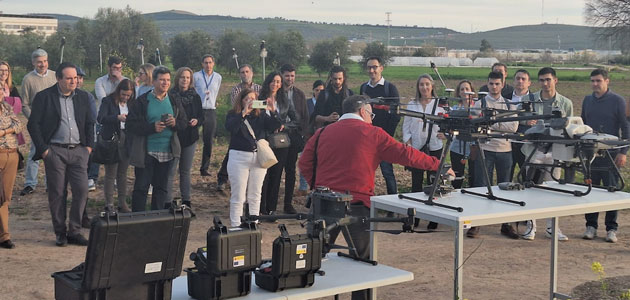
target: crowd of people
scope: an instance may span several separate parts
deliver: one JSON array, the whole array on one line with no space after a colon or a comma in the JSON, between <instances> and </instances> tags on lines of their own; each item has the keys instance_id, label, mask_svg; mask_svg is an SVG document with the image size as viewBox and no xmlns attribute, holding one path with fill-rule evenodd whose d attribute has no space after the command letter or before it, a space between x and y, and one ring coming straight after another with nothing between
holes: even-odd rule
<instances>
[{"instance_id":1,"label":"crowd of people","mask_svg":"<svg viewBox=\"0 0 630 300\"><path fill-rule=\"evenodd\" d=\"M198 142L203 143L199 175L210 176L210 161L217 126L225 126L230 135L228 150L217 173L217 191L223 192L229 182L231 188L229 213L231 226L238 226L245 209L249 215L272 215L277 214L282 175L285 176L283 213L297 213L293 203L294 194L305 195L309 186L324 186L354 195L352 214L367 215L374 190L374 173L380 166L388 194L398 193L398 187L393 164L402 164L411 172L412 192L422 191L424 184L430 184L444 146L445 136L436 124L425 124L422 118L402 118L402 142L394 138L401 116L370 103L370 98L400 99L398 87L383 77L384 61L379 57L367 57L365 68L368 78L355 94L348 86L346 69L335 65L329 72L327 82L316 80L308 96L295 85L296 68L289 63L268 74L261 86L253 82L254 68L249 64L240 65L239 72L240 81L230 92L231 108L224 120L217 120L217 99L223 78L214 70L215 58L208 54L200 58L201 70L196 72L188 67L179 68L174 74L165 66L141 65L134 81L122 75L122 60L116 57L109 57L107 74L95 80L95 94L82 90L84 71L71 63L61 63L56 71L48 70L48 54L41 48L31 54L34 70L25 75L19 92L12 82L10 64L0 61L0 245L4 248L14 248L8 226L8 209L21 155L17 146L25 143L21 131L26 127L31 138L30 150L25 160L25 180L21 195L28 195L36 191L39 160L44 160L46 187L57 246L88 244L80 229L89 226L86 206L88 191L96 189L100 166L104 165L104 195L107 208L124 212L165 209L173 200L175 175L179 175L179 186L182 204L192 208L191 189L192 167ZM457 85L455 96L460 102L450 109L491 108L515 110L522 99L543 104L534 106L537 113L546 114L557 108L565 116L573 116L573 102L556 91L557 77L554 68L544 67L536 74L541 91L531 92L533 74L524 69L515 70L512 87L509 83L507 65L496 63L479 91L488 93L484 97L478 96L471 81L463 80ZM498 183L515 180L515 169L523 167L525 157L519 144L503 139L493 139L477 145L455 139L450 147L451 173L458 179L453 182L455 188L485 185L485 172ZM606 70L598 69L591 73L592 95L585 96L581 116L585 124L599 131L626 139L630 138L625 99L608 89L609 79ZM435 82L429 74L421 74L416 82L415 95L408 103L409 110L436 115L444 112L437 99ZM502 224L501 233L511 238L535 239L536 220L523 221L527 230L518 233L513 224ZM494 132L521 132L544 120L498 123L490 127ZM606 241L617 242L617 211L608 211L605 218ZM268 168L258 163L264 149L261 140L273 141L271 149L278 163ZM360 256L367 256L365 228L357 225L351 228ZM597 234L597 214L587 214L584 239L593 239ZM617 179L606 171L593 171L593 183L613 184ZM625 165L627 148L610 150L618 168ZM133 166L135 180L130 194L127 187L128 166ZM539 152L534 157L537 162L552 162L551 154ZM474 226L466 234L472 238L480 236L480 228ZM67 214L68 185L72 193L72 204ZM593 165L606 167L607 161L597 158ZM17 114L24 114L29 124L21 124ZM485 166L478 160L481 150L485 158ZM429 231L437 228L437 223L428 223ZM545 235L552 237L549 221ZM569 239L559 231L559 240Z\"/></svg>"}]
</instances>

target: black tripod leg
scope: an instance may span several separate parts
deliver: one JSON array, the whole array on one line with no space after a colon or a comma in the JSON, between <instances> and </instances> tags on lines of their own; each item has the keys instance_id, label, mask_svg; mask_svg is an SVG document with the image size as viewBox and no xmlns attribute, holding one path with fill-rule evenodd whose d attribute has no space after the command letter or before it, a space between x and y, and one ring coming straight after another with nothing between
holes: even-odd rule
<instances>
[{"instance_id":1,"label":"black tripod leg","mask_svg":"<svg viewBox=\"0 0 630 300\"><path fill-rule=\"evenodd\" d=\"M488 196L493 196L492 190L491 187L491 180L486 163L484 150L480 147L480 143L478 139L477 138L477 143L479 146L480 157L481 161L480 161L483 172L484 178L485 176L487 190L488 192Z\"/></svg>"}]
</instances>

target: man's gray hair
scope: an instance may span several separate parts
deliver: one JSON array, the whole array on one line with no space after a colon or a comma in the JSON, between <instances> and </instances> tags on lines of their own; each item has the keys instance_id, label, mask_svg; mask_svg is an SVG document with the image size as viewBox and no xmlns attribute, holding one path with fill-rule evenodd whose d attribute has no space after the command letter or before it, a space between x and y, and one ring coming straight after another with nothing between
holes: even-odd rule
<instances>
[{"instance_id":1,"label":"man's gray hair","mask_svg":"<svg viewBox=\"0 0 630 300\"><path fill-rule=\"evenodd\" d=\"M254 71L252 66L249 64L242 64L239 68L239 73L243 68L247 68L246 67L250 69L251 73L252 72Z\"/></svg>"},{"instance_id":2,"label":"man's gray hair","mask_svg":"<svg viewBox=\"0 0 630 300\"><path fill-rule=\"evenodd\" d=\"M32 61L40 57L47 57L48 55L48 53L44 50L40 48L41 49L35 49L37 50L33 51L31 57Z\"/></svg>"},{"instance_id":3,"label":"man's gray hair","mask_svg":"<svg viewBox=\"0 0 630 300\"><path fill-rule=\"evenodd\" d=\"M345 99L342 104L343 112L344 113L358 113L363 106L369 104L370 97L369 97L365 95L354 95Z\"/></svg>"}]
</instances>

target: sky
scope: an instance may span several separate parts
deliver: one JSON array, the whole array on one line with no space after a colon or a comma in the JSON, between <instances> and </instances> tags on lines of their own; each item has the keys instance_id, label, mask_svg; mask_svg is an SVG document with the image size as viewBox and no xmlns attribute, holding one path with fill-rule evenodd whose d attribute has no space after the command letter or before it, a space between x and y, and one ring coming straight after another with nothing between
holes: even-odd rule
<instances>
[{"instance_id":1,"label":"sky","mask_svg":"<svg viewBox=\"0 0 630 300\"><path fill-rule=\"evenodd\" d=\"M228 15L236 17L279 17L306 21L363 24L386 24L386 12L391 12L391 24L395 26L445 27L462 32L471 32L484 31L516 25L551 23L585 25L583 16L584 0L435 0L392 0L388 1L358 0L337 1L333 0L189 0L182 1L164 0L138 0L131 2L127 0L92 0L88 1L56 0L0 0L0 11L6 14L49 13L69 14L81 17L93 17L99 7L125 8L128 4L134 9L145 13L176 9L192 12L202 15Z\"/></svg>"}]
</instances>

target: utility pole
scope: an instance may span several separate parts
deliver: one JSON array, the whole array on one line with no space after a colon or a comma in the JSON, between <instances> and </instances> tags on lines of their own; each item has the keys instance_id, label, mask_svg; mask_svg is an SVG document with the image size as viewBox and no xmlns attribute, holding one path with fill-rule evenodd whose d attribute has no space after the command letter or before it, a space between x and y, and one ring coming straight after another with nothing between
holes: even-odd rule
<instances>
[{"instance_id":1,"label":"utility pole","mask_svg":"<svg viewBox=\"0 0 630 300\"><path fill-rule=\"evenodd\" d=\"M390 42L391 36L391 18L390 18L392 13L390 12L386 12L387 18L386 20L388 28L387 46L387 50L389 51Z\"/></svg>"},{"instance_id":2,"label":"utility pole","mask_svg":"<svg viewBox=\"0 0 630 300\"><path fill-rule=\"evenodd\" d=\"M541 24L544 24L544 0L542 0L541 13Z\"/></svg>"}]
</instances>

